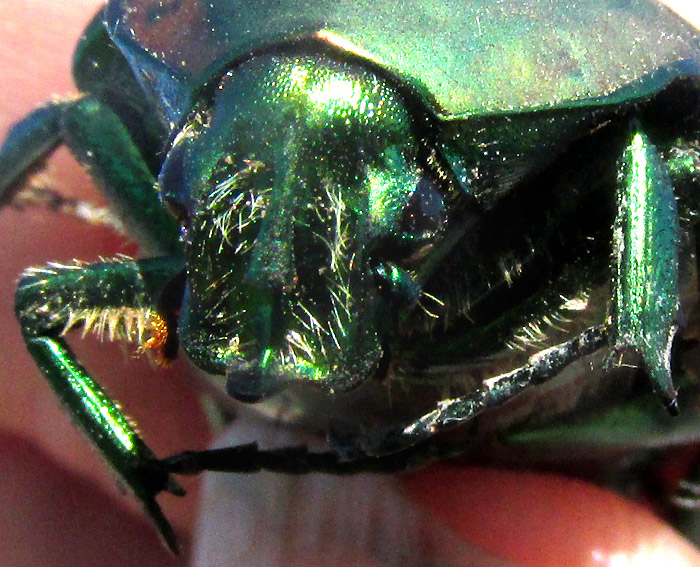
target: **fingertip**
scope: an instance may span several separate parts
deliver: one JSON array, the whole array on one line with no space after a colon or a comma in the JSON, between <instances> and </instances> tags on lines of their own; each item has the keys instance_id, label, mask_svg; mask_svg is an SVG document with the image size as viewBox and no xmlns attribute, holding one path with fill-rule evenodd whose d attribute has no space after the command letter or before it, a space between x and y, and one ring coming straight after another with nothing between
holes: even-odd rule
<instances>
[{"instance_id":1,"label":"fingertip","mask_svg":"<svg viewBox=\"0 0 700 567\"><path fill-rule=\"evenodd\" d=\"M441 465L405 477L402 484L412 498L463 537L487 552L507 559L519 565L543 567L606 565L642 566L655 565L700 566L700 555L689 542L645 508L591 484L554 475Z\"/></svg>"},{"instance_id":2,"label":"fingertip","mask_svg":"<svg viewBox=\"0 0 700 567\"><path fill-rule=\"evenodd\" d=\"M18 436L0 432L0 471L3 481L0 486L0 530L4 542L0 549L0 564L6 567L30 565L34 567L76 567L98 565L105 567L136 567L185 565L185 560L174 558L159 542L154 530L146 523L145 519L125 506L126 496L120 497L109 494L97 484L66 468L43 452L34 444Z\"/></svg>"}]
</instances>

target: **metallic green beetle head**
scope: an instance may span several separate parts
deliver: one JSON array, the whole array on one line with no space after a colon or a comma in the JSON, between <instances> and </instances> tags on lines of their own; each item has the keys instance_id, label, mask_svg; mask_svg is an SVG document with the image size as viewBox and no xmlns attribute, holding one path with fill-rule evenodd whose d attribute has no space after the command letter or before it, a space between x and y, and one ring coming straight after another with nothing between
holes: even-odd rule
<instances>
[{"instance_id":1,"label":"metallic green beetle head","mask_svg":"<svg viewBox=\"0 0 700 567\"><path fill-rule=\"evenodd\" d=\"M227 377L228 392L246 401L263 398L287 383L301 381L317 383L330 391L348 389L385 370L389 346L400 331L402 315L417 303L435 255L441 253L447 219L446 184L417 137L417 122L393 88L379 76L359 66L316 55L264 55L246 62L220 80L207 107L198 109L175 141L160 177L163 199L183 220L189 270L179 334L188 355L201 369Z\"/></svg>"}]
</instances>

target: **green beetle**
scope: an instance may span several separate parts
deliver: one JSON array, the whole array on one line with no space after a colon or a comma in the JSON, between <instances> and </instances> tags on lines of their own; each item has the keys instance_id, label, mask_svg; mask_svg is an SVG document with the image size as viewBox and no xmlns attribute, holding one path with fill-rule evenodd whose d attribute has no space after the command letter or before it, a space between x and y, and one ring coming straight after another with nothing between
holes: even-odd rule
<instances>
[{"instance_id":1,"label":"green beetle","mask_svg":"<svg viewBox=\"0 0 700 567\"><path fill-rule=\"evenodd\" d=\"M39 108L13 127L0 151L0 202L10 204L26 194L25 175L59 143L68 145L110 199L121 222L156 257L29 269L19 283L15 309L30 353L76 421L142 503L172 550L175 538L154 497L163 490L181 492L171 475L209 470L256 470L349 472L398 470L457 451L478 454L480 460L542 461L542 446L565 459L623 449L646 455L649 448L697 440L698 380L689 364L691 312L681 304L696 291L694 226L697 213L700 34L654 1L601 0L563 4L540 1L330 2L244 4L229 2L113 0L88 28L76 51L75 76L84 97ZM250 446L156 458L120 410L75 358L62 335L79 326L138 343L160 360L174 359L179 348L233 397L328 433L329 452L266 452ZM663 404L653 402L638 378L646 373ZM675 419L662 411L677 412L677 385L688 409Z\"/></svg>"}]
</instances>

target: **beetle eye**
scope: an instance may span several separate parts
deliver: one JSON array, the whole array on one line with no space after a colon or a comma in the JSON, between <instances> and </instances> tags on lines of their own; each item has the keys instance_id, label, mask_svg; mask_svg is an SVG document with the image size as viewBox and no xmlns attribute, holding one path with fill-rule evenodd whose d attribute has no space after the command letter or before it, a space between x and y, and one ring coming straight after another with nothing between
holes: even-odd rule
<instances>
[{"instance_id":1,"label":"beetle eye","mask_svg":"<svg viewBox=\"0 0 700 567\"><path fill-rule=\"evenodd\" d=\"M404 210L400 225L400 229L403 237L412 240L417 239L421 240L430 238L441 229L446 219L446 212L443 197L435 183L428 176L423 176L418 183Z\"/></svg>"},{"instance_id":2,"label":"beetle eye","mask_svg":"<svg viewBox=\"0 0 700 567\"><path fill-rule=\"evenodd\" d=\"M432 248L436 241L436 236L444 227L447 221L447 211L441 190L432 179L424 175L420 178L402 211L398 223L398 229L376 241L376 246L372 251L372 255L378 265L387 262L394 262L398 265L407 265L419 261Z\"/></svg>"}]
</instances>

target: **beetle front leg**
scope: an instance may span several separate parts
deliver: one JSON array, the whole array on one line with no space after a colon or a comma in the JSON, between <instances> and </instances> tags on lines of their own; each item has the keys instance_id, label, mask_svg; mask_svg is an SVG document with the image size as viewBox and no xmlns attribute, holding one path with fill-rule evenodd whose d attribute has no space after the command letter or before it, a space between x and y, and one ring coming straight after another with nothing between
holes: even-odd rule
<instances>
[{"instance_id":1,"label":"beetle front leg","mask_svg":"<svg viewBox=\"0 0 700 567\"><path fill-rule=\"evenodd\" d=\"M354 459L347 459L342 455L334 451L324 452L313 452L303 445L268 450L259 448L257 443L253 443L203 451L188 451L163 459L162 463L171 474L194 475L204 472L250 473L264 471L296 475L316 473L339 475L351 475L361 473L375 473L388 474L413 470L447 455L435 444L427 443L400 452L379 456L363 455Z\"/></svg>"},{"instance_id":2,"label":"beetle front leg","mask_svg":"<svg viewBox=\"0 0 700 567\"><path fill-rule=\"evenodd\" d=\"M524 389L553 378L567 365L607 345L617 352L632 351L640 356L657 393L671 413L677 413L676 394L671 377L670 360L671 344L678 328L679 310L679 260L680 232L677 208L669 171L653 145L643 133L636 132L624 153L618 177L617 203L618 207L614 229L613 258L614 265L613 300L609 325L591 328L568 342L549 348L533 356L529 364L505 374L489 379L467 396L440 401L434 410L414 421L395 429L371 433L361 444L369 454L385 454L403 450L428 437L471 420L481 412L509 401Z\"/></svg>"},{"instance_id":3,"label":"beetle front leg","mask_svg":"<svg viewBox=\"0 0 700 567\"><path fill-rule=\"evenodd\" d=\"M183 266L180 260L167 258L138 261L122 259L83 266L50 266L44 269L30 269L20 282L16 296L15 308L29 352L72 417L126 485L134 492L170 549L177 552L177 543L171 527L155 500L155 495L164 490L180 495L184 493L144 442L117 405L78 362L61 335L77 325L125 338L130 335L149 347L146 337L150 326L153 343L165 355L172 347L163 323L169 319L166 307L156 308L167 289L167 282L175 281Z\"/></svg>"},{"instance_id":4,"label":"beetle front leg","mask_svg":"<svg viewBox=\"0 0 700 567\"><path fill-rule=\"evenodd\" d=\"M640 356L657 393L671 413L677 413L676 391L673 385L670 364L672 342L679 325L679 265L680 227L676 202L669 171L652 143L641 131L633 133L631 144L625 149L618 176L617 213L614 228L613 259L614 275L611 317L613 334L612 345L615 352L634 351Z\"/></svg>"}]
</instances>

